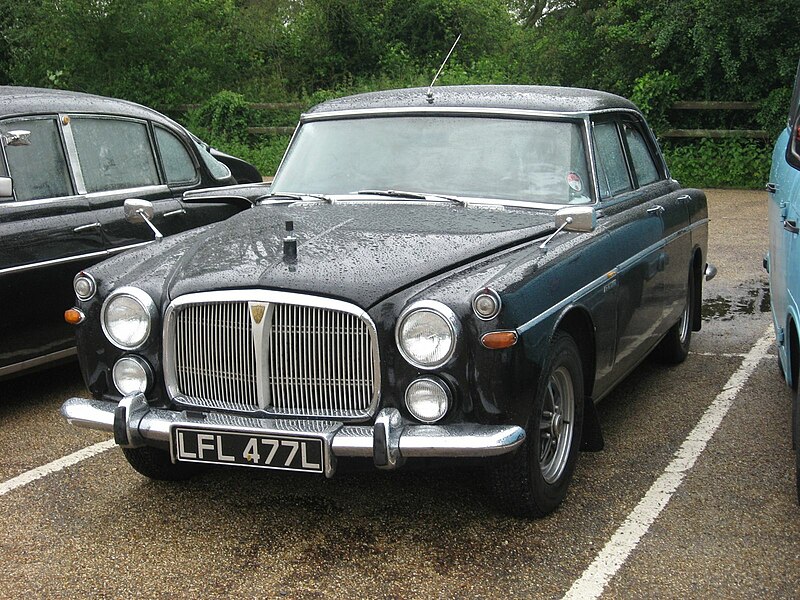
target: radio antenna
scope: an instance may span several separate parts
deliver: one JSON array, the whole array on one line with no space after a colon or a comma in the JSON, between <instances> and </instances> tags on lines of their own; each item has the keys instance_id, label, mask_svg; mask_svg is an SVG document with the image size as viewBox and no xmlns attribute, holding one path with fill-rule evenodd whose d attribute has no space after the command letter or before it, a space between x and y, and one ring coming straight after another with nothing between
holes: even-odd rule
<instances>
[{"instance_id":1,"label":"radio antenna","mask_svg":"<svg viewBox=\"0 0 800 600\"><path fill-rule=\"evenodd\" d=\"M433 104L434 100L433 95L433 88L435 83L449 59L453 52L461 37L461 34L459 34L436 74L427 90L426 97L429 104Z\"/></svg>"}]
</instances>

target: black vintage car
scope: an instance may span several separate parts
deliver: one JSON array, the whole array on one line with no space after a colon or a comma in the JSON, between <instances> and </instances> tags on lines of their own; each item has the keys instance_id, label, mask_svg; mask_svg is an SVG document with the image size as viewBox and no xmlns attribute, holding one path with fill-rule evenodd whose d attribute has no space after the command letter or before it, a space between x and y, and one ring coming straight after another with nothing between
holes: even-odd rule
<instances>
[{"instance_id":1,"label":"black vintage car","mask_svg":"<svg viewBox=\"0 0 800 600\"><path fill-rule=\"evenodd\" d=\"M632 103L611 94L578 89L480 86L386 91L325 102L303 116L268 196L257 188L236 191L254 206L223 223L198 229L114 258L83 273L75 287L92 291L80 295L75 310L81 367L93 399L71 398L61 412L73 424L112 432L132 467L150 478L172 480L185 478L207 463L302 471L332 476L343 457L370 457L378 468L392 469L415 457L483 457L502 506L515 513L539 517L555 509L564 498L580 448L597 449L603 445L594 405L653 350L670 363L686 359L692 330L700 330L701 284L715 270L707 264L707 212L705 195L673 181L644 118Z\"/></svg>"},{"instance_id":2,"label":"black vintage car","mask_svg":"<svg viewBox=\"0 0 800 600\"><path fill-rule=\"evenodd\" d=\"M232 171L246 182L262 180L253 165L211 149L175 122L154 111L132 103L80 93L28 88L0 87L0 295L5 317L0 325L0 379L75 356L74 332L64 321L64 311L73 304L72 281L76 272L123 250L152 242L153 236L146 223L132 224L125 220L123 201L134 196L152 202L157 226L167 235L226 218L243 208L229 202L192 204L183 201L184 192L200 188L236 184Z\"/></svg>"}]
</instances>

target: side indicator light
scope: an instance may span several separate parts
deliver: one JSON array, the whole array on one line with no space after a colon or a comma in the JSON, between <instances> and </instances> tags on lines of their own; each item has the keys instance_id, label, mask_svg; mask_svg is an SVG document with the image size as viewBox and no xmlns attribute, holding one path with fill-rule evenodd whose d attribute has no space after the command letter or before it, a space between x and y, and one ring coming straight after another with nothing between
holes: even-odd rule
<instances>
[{"instance_id":1,"label":"side indicator light","mask_svg":"<svg viewBox=\"0 0 800 600\"><path fill-rule=\"evenodd\" d=\"M487 333L480 339L483 346L489 349L503 349L511 347L517 343L518 337L516 331L499 331Z\"/></svg>"},{"instance_id":2,"label":"side indicator light","mask_svg":"<svg viewBox=\"0 0 800 600\"><path fill-rule=\"evenodd\" d=\"M65 311L64 316L66 322L73 325L77 325L81 323L85 320L85 315L79 309L75 308L71 308Z\"/></svg>"}]
</instances>

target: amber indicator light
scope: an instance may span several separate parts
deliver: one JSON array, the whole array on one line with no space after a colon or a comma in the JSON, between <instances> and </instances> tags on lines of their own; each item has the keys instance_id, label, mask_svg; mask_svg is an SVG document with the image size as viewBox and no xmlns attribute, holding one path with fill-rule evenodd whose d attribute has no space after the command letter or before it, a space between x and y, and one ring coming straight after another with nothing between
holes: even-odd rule
<instances>
[{"instance_id":1,"label":"amber indicator light","mask_svg":"<svg viewBox=\"0 0 800 600\"><path fill-rule=\"evenodd\" d=\"M72 308L65 311L64 316L66 322L70 324L75 325L79 324L83 321L85 317L83 313L79 310L75 308Z\"/></svg>"},{"instance_id":2,"label":"amber indicator light","mask_svg":"<svg viewBox=\"0 0 800 600\"><path fill-rule=\"evenodd\" d=\"M482 338L481 341L484 346L489 349L503 349L508 348L516 344L518 337L516 331L499 331L485 334Z\"/></svg>"}]
</instances>

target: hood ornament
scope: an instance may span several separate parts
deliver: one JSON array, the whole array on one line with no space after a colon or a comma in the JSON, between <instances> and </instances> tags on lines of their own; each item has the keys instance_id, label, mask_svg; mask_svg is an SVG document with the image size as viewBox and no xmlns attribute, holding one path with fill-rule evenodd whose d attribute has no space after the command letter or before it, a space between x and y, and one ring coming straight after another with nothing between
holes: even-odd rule
<instances>
[{"instance_id":1,"label":"hood ornament","mask_svg":"<svg viewBox=\"0 0 800 600\"><path fill-rule=\"evenodd\" d=\"M295 262L297 259L297 238L293 235L294 231L293 221L286 221L285 224L287 235L283 240L284 262Z\"/></svg>"}]
</instances>

